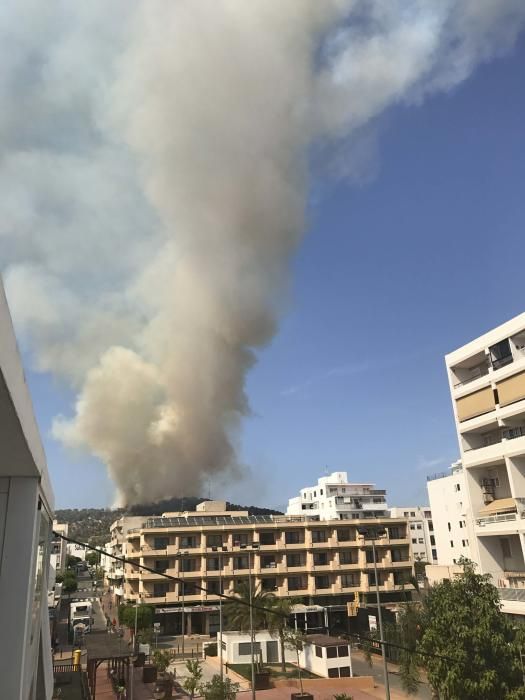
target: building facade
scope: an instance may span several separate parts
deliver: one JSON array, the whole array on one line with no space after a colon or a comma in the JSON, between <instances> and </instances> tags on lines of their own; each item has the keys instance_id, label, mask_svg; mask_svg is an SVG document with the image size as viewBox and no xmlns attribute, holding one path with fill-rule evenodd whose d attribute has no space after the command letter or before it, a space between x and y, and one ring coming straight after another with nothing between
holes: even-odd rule
<instances>
[{"instance_id":1,"label":"building facade","mask_svg":"<svg viewBox=\"0 0 525 700\"><path fill-rule=\"evenodd\" d=\"M375 581L371 541L364 541L356 529L363 525L384 528L385 533L376 543L378 562L378 582L384 604L404 598L405 587L413 573L406 520L388 518L347 522L336 520L320 521L307 515L251 516L246 512L226 512L224 502L207 502L191 513L168 513L161 517L148 518L140 527L126 529L126 564L124 574L124 598L130 601L141 600L155 606L157 619L165 633L181 634L183 616L185 633L214 633L218 631L219 592L233 594L237 584L251 576L253 585L281 597L294 597L300 602L300 625L310 631L344 631L348 628L347 603L354 601L356 592L365 606L370 596L375 601ZM145 565L154 571L149 572L140 569L132 563ZM179 581L167 580L162 573L178 577Z\"/></svg>"},{"instance_id":2,"label":"building facade","mask_svg":"<svg viewBox=\"0 0 525 700\"><path fill-rule=\"evenodd\" d=\"M390 516L394 518L403 518L407 519L409 532L414 560L424 562L431 564L437 562L437 552L431 508L426 506L411 506L409 507L394 507L390 508Z\"/></svg>"},{"instance_id":3,"label":"building facade","mask_svg":"<svg viewBox=\"0 0 525 700\"><path fill-rule=\"evenodd\" d=\"M466 519L472 533L469 538L471 552L481 571L490 575L500 592L504 611L521 615L525 613L525 325L525 312L446 356L446 363L462 462L465 471L466 499L470 516Z\"/></svg>"},{"instance_id":4,"label":"building facade","mask_svg":"<svg viewBox=\"0 0 525 700\"><path fill-rule=\"evenodd\" d=\"M360 520L368 518L382 518L389 517L389 512L386 500L386 490L376 490L373 483L349 483L347 472L334 472L330 475L320 478L316 486L301 489L300 495L289 500L286 515L304 515L321 520Z\"/></svg>"},{"instance_id":5,"label":"building facade","mask_svg":"<svg viewBox=\"0 0 525 700\"><path fill-rule=\"evenodd\" d=\"M472 526L469 510L468 495L466 490L465 474L461 460L452 464L449 471L427 477L427 488L432 515L437 560L432 561L442 566L452 566L458 563L461 557L472 559L470 544Z\"/></svg>"},{"instance_id":6,"label":"building facade","mask_svg":"<svg viewBox=\"0 0 525 700\"><path fill-rule=\"evenodd\" d=\"M53 692L53 677L48 609L48 586L49 558L53 515L53 495L44 454L26 383L3 288L0 281L0 621L0 697L12 700L50 700Z\"/></svg>"}]
</instances>

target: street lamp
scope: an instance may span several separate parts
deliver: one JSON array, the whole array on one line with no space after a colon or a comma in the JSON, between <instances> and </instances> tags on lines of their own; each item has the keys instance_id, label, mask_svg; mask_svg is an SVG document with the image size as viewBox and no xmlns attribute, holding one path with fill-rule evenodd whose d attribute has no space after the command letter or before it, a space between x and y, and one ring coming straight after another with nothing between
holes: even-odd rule
<instances>
[{"instance_id":1,"label":"street lamp","mask_svg":"<svg viewBox=\"0 0 525 700\"><path fill-rule=\"evenodd\" d=\"M220 646L219 650L220 674L221 681L223 681L223 617L222 606L223 584L222 577L223 557L223 553L228 551L226 546L211 546L211 551L219 553L219 626Z\"/></svg>"},{"instance_id":2,"label":"street lamp","mask_svg":"<svg viewBox=\"0 0 525 700\"><path fill-rule=\"evenodd\" d=\"M386 535L386 530L383 528L372 529L364 528L357 528L358 533L362 536L364 540L369 539L372 545L375 583L379 625L381 650L383 659L383 663L385 684L385 696L386 700L390 700L390 693L388 671L383 625L378 578L376 550L375 543L377 539Z\"/></svg>"},{"instance_id":3,"label":"street lamp","mask_svg":"<svg viewBox=\"0 0 525 700\"><path fill-rule=\"evenodd\" d=\"M183 560L188 554L187 550L176 554L176 556L179 560L179 572L181 576L179 580L179 586L181 587L182 595L182 614L181 618L182 638L182 657L184 660L185 654L185 590L184 571Z\"/></svg>"}]
</instances>

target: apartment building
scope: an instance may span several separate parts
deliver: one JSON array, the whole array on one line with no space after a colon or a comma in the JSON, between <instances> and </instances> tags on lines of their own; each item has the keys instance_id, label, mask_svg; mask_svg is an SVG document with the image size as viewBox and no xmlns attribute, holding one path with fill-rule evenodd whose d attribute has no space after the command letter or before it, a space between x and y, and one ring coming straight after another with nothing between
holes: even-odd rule
<instances>
[{"instance_id":1,"label":"apartment building","mask_svg":"<svg viewBox=\"0 0 525 700\"><path fill-rule=\"evenodd\" d=\"M59 523L53 519L53 532L58 534L52 536L50 551L50 563L48 585L50 591L55 588L56 574L63 574L66 568L67 558L67 542L59 536L62 535L67 537L68 533L68 524L63 524Z\"/></svg>"},{"instance_id":2,"label":"apartment building","mask_svg":"<svg viewBox=\"0 0 525 700\"><path fill-rule=\"evenodd\" d=\"M411 540L412 552L415 561L427 562L431 564L437 562L437 553L431 509L427 506L407 506L405 507L393 507L389 509L390 517L397 518L405 518L408 522L409 535Z\"/></svg>"},{"instance_id":3,"label":"apartment building","mask_svg":"<svg viewBox=\"0 0 525 700\"><path fill-rule=\"evenodd\" d=\"M482 572L490 574L500 593L504 611L521 615L525 614L525 558L524 553L525 515L525 312L446 356L446 363L462 462L465 472L466 500L470 517L466 518L470 529L469 543L472 555Z\"/></svg>"},{"instance_id":4,"label":"apartment building","mask_svg":"<svg viewBox=\"0 0 525 700\"><path fill-rule=\"evenodd\" d=\"M386 500L386 491L375 489L375 485L371 483L349 483L347 472L342 471L333 473L319 479L316 486L302 488L299 496L289 499L286 514L291 515L305 515L322 520L359 520L367 518L382 518L389 517L389 512Z\"/></svg>"},{"instance_id":5,"label":"apartment building","mask_svg":"<svg viewBox=\"0 0 525 700\"><path fill-rule=\"evenodd\" d=\"M119 557L126 557L128 552L129 543L128 545L127 534L130 529L140 528L146 519L142 516L127 516L114 521L110 528L110 542L106 547L109 554ZM104 556L102 564L105 569L105 577L109 590L113 597L116 605L120 603L124 595L124 588L123 586L125 573L123 564L110 556Z\"/></svg>"},{"instance_id":6,"label":"apartment building","mask_svg":"<svg viewBox=\"0 0 525 700\"><path fill-rule=\"evenodd\" d=\"M131 601L139 600L155 605L156 619L165 633L180 634L184 617L185 633L216 633L219 622L219 591L233 594L236 584L252 575L253 585L278 596L298 598L301 603L297 608L304 616L304 624L308 631L348 630L347 602L353 601L357 592L365 605L370 595L375 601L375 584L372 545L360 537L356 528L365 525L385 528L385 535L377 540L378 581L384 604L404 598L405 585L413 573L406 520L388 518L347 522L336 520L321 521L308 515L251 516L246 512L227 512L225 502L210 501L200 504L194 513L167 513L160 517L148 518L141 526L127 529L126 557L131 561L124 568L124 597ZM155 572L145 572L134 566L134 562L150 567ZM163 573L179 577L182 581L170 581L163 577Z\"/></svg>"},{"instance_id":7,"label":"apartment building","mask_svg":"<svg viewBox=\"0 0 525 700\"><path fill-rule=\"evenodd\" d=\"M44 454L18 350L3 288L0 281L0 621L0 697L9 700L50 700L53 692L53 681L48 604L48 575L53 506L53 495Z\"/></svg>"},{"instance_id":8,"label":"apartment building","mask_svg":"<svg viewBox=\"0 0 525 700\"><path fill-rule=\"evenodd\" d=\"M433 562L443 566L449 567L458 563L461 557L472 559L470 544L471 521L469 526L469 510L468 495L466 491L465 472L460 459L452 464L448 472L444 472L427 477L427 488L432 515L432 519L437 557Z\"/></svg>"}]
</instances>

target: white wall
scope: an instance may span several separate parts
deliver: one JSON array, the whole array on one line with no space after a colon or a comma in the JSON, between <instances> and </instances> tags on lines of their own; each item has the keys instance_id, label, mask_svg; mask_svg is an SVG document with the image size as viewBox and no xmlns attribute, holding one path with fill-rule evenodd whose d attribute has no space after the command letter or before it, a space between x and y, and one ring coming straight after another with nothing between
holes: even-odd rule
<instances>
[{"instance_id":1,"label":"white wall","mask_svg":"<svg viewBox=\"0 0 525 700\"><path fill-rule=\"evenodd\" d=\"M351 652L349 646L342 641L339 647L346 647L348 656L338 656L331 658L327 658L327 647L318 646L313 643L305 644L303 650L299 655L299 663L302 668L322 677L329 678L329 669L345 667L349 667L352 676ZM322 653L321 657L318 656L317 649Z\"/></svg>"},{"instance_id":2,"label":"white wall","mask_svg":"<svg viewBox=\"0 0 525 700\"><path fill-rule=\"evenodd\" d=\"M452 565L459 560L461 556L472 559L471 546L473 525L469 507L465 472L457 467L447 476L435 479L427 482L427 488L430 504L439 565Z\"/></svg>"},{"instance_id":3,"label":"white wall","mask_svg":"<svg viewBox=\"0 0 525 700\"><path fill-rule=\"evenodd\" d=\"M251 650L246 654L240 654L239 644L250 644L250 635L238 632L229 632L224 632L222 637L225 647L223 647L223 662L230 664L250 663L251 659ZM278 661L274 663L281 663L281 650L278 636L273 636L267 631L258 631L255 635L255 642L260 644L262 659L262 663L267 663L267 642L277 642L277 647ZM285 661L290 662L296 662L296 656L295 651L285 648ZM220 631L217 635L217 644L221 643Z\"/></svg>"}]
</instances>

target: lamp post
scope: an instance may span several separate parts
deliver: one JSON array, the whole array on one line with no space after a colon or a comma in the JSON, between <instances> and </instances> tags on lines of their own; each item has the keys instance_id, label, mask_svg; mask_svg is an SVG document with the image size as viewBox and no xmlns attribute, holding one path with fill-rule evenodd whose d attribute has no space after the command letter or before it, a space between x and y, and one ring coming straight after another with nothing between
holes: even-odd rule
<instances>
[{"instance_id":1,"label":"lamp post","mask_svg":"<svg viewBox=\"0 0 525 700\"><path fill-rule=\"evenodd\" d=\"M181 642L182 648L182 657L184 660L185 654L185 590L184 569L183 560L188 554L187 550L182 552L180 552L176 555L179 561L180 576L179 585L181 589L182 595L181 624L182 638Z\"/></svg>"},{"instance_id":2,"label":"lamp post","mask_svg":"<svg viewBox=\"0 0 525 700\"><path fill-rule=\"evenodd\" d=\"M380 597L378 577L376 549L375 544L376 539L385 535L387 531L383 528L377 529L358 528L358 533L362 536L364 540L369 539L372 544L375 583L380 637L381 650L382 654L385 685L385 699L390 700L390 694L389 681L383 625Z\"/></svg>"}]
</instances>

